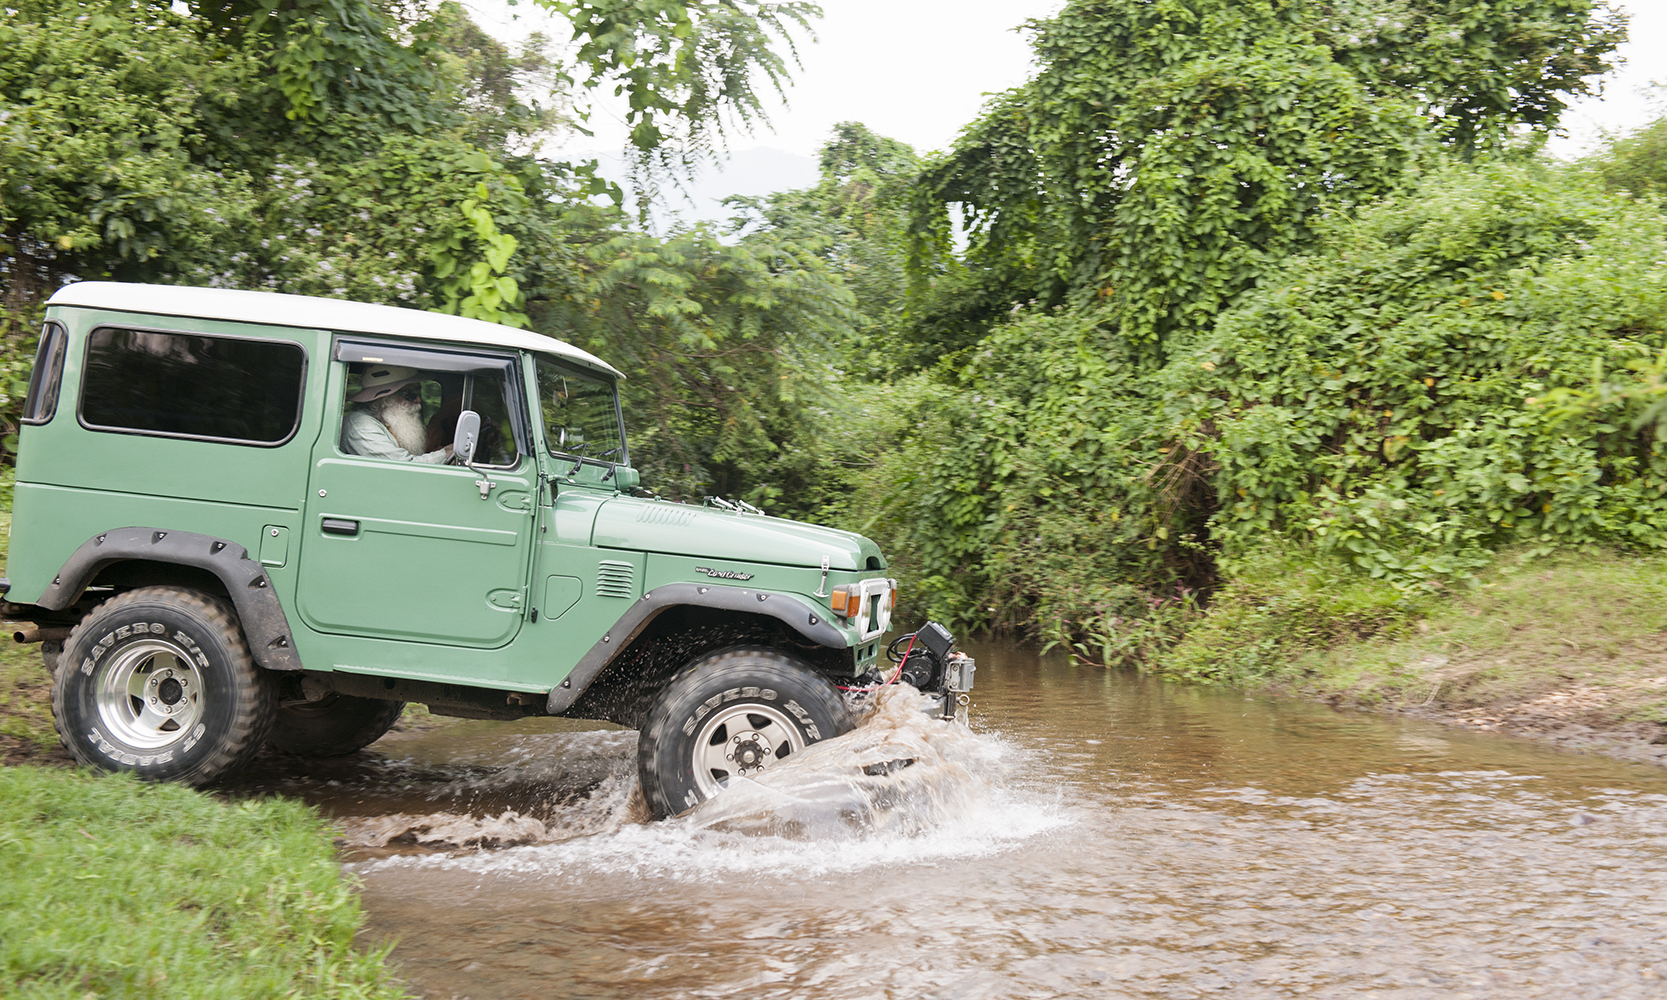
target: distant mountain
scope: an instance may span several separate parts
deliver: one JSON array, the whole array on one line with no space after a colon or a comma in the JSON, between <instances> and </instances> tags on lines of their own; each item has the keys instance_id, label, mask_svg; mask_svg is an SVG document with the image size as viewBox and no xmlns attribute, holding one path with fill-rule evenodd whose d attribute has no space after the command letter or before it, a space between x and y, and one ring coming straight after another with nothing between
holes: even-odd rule
<instances>
[{"instance_id":1,"label":"distant mountain","mask_svg":"<svg viewBox=\"0 0 1667 1000\"><path fill-rule=\"evenodd\" d=\"M669 186L662 191L662 204L654 213L657 226L663 229L675 218L685 221L726 221L730 215L721 205L722 198L734 195L761 195L814 185L819 179L819 165L815 158L766 147L754 147L733 152L727 161L709 166L680 192ZM563 157L578 160L596 158L603 175L623 186L627 184L624 158L618 152L573 151L562 153Z\"/></svg>"}]
</instances>

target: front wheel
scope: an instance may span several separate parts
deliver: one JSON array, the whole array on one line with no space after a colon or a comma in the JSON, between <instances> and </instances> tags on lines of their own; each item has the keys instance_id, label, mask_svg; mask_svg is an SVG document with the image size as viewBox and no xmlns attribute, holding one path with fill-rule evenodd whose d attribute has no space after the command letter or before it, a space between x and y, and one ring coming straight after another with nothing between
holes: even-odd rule
<instances>
[{"instance_id":1,"label":"front wheel","mask_svg":"<svg viewBox=\"0 0 1667 1000\"><path fill-rule=\"evenodd\" d=\"M269 674L257 667L228 603L200 592L174 587L146 587L123 593L101 605L73 629L63 649L53 685L53 718L62 742L81 763L111 771L130 771L145 779L204 784L241 766L258 751L271 727L276 706L275 689Z\"/></svg>"},{"instance_id":2,"label":"front wheel","mask_svg":"<svg viewBox=\"0 0 1667 1000\"><path fill-rule=\"evenodd\" d=\"M733 778L751 776L815 742L850 731L854 724L835 686L798 659L772 649L742 647L698 658L672 679L658 697L640 734L638 755L639 775L648 809L658 818L675 815L713 797Z\"/></svg>"}]
</instances>

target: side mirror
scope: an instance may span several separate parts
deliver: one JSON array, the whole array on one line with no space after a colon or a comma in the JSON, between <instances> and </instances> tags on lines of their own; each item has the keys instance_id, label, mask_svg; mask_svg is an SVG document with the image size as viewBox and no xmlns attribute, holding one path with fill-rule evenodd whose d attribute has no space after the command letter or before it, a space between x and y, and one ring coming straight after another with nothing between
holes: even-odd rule
<instances>
[{"instance_id":1,"label":"side mirror","mask_svg":"<svg viewBox=\"0 0 1667 1000\"><path fill-rule=\"evenodd\" d=\"M453 444L454 456L466 466L472 466L480 436L481 421L478 412L464 409L457 419Z\"/></svg>"},{"instance_id":2,"label":"side mirror","mask_svg":"<svg viewBox=\"0 0 1667 1000\"><path fill-rule=\"evenodd\" d=\"M616 488L623 492L627 492L640 485L641 480L640 471L633 468L622 466L618 466L614 468L613 478Z\"/></svg>"}]
</instances>

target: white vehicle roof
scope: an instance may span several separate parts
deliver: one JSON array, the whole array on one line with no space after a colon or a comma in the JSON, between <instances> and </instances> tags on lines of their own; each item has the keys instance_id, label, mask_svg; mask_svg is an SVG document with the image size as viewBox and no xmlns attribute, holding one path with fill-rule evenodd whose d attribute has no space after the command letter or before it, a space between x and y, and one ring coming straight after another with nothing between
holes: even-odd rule
<instances>
[{"instance_id":1,"label":"white vehicle roof","mask_svg":"<svg viewBox=\"0 0 1667 1000\"><path fill-rule=\"evenodd\" d=\"M590 353L555 338L494 323L419 310L317 297L242 290L151 284L87 281L64 286L52 295L47 304L121 311L394 336L526 350L551 355L623 378L619 371Z\"/></svg>"}]
</instances>

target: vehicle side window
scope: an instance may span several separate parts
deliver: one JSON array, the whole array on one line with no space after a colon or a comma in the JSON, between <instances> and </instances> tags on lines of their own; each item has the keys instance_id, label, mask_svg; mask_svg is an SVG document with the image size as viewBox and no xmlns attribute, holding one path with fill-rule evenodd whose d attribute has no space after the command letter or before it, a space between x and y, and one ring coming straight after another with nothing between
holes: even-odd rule
<instances>
[{"instance_id":1,"label":"vehicle side window","mask_svg":"<svg viewBox=\"0 0 1667 1000\"><path fill-rule=\"evenodd\" d=\"M348 365L340 445L344 454L426 464L448 464L457 418L465 408L480 414L482 429L475 465L506 468L516 465L520 457L509 416L504 377L500 371L459 372L427 370L388 364L356 362Z\"/></svg>"},{"instance_id":2,"label":"vehicle side window","mask_svg":"<svg viewBox=\"0 0 1667 1000\"><path fill-rule=\"evenodd\" d=\"M540 357L537 364L537 381L548 446L553 453L567 457L622 464L627 461L613 381L583 373Z\"/></svg>"},{"instance_id":3,"label":"vehicle side window","mask_svg":"<svg viewBox=\"0 0 1667 1000\"><path fill-rule=\"evenodd\" d=\"M288 440L299 426L306 355L300 345L285 342L107 327L94 330L90 335L80 397L80 417L88 428L132 433L199 438L239 444L276 445Z\"/></svg>"},{"instance_id":4,"label":"vehicle side window","mask_svg":"<svg viewBox=\"0 0 1667 1000\"><path fill-rule=\"evenodd\" d=\"M49 322L43 327L20 421L26 424L46 424L55 416L68 333L58 324Z\"/></svg>"}]
</instances>

